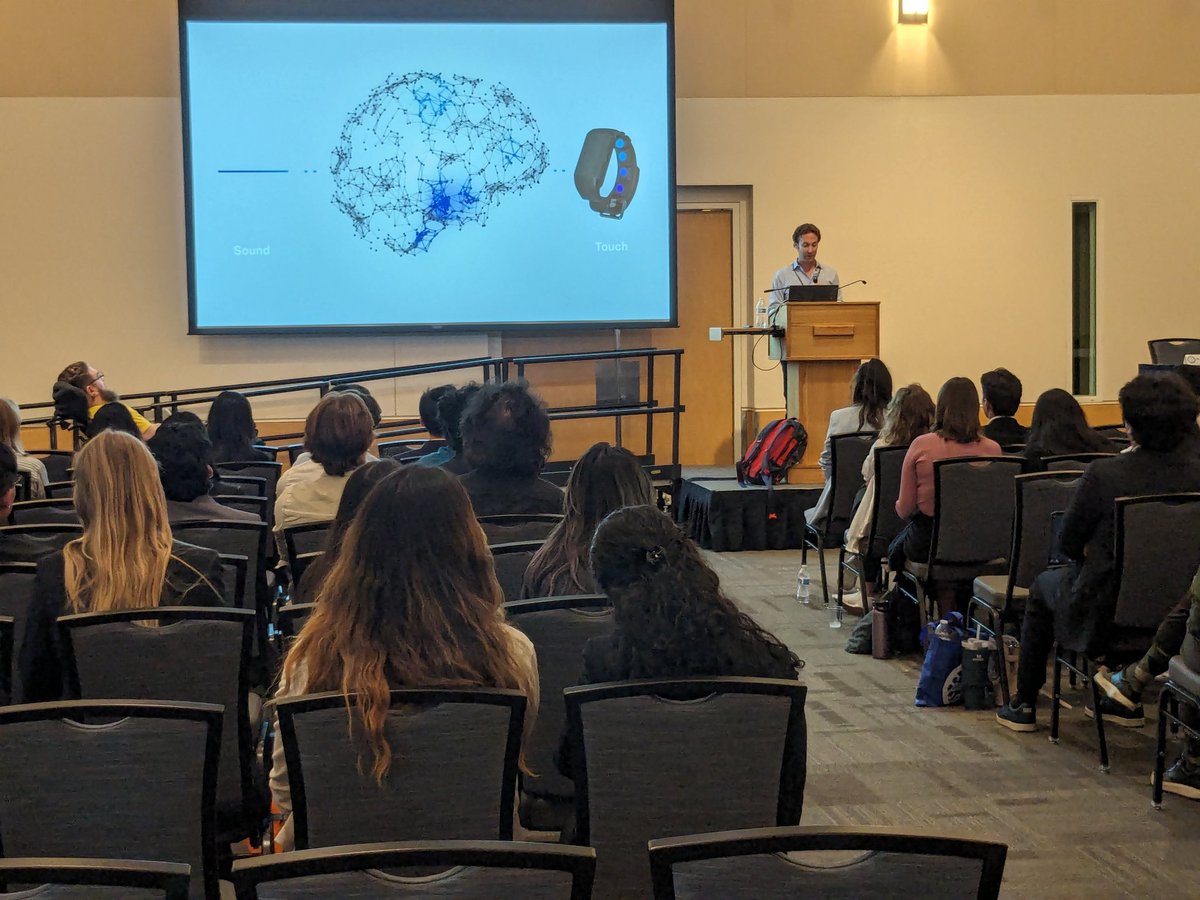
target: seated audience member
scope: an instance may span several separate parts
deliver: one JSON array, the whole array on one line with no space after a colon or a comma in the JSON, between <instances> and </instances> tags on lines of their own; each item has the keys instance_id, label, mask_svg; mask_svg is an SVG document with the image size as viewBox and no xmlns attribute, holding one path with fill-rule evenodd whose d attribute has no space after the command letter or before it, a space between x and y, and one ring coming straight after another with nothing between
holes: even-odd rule
<instances>
[{"instance_id":1,"label":"seated audience member","mask_svg":"<svg viewBox=\"0 0 1200 900\"><path fill-rule=\"evenodd\" d=\"M461 423L462 414L470 400L480 389L480 384L470 383L465 386L442 393L437 402L437 415L445 440L443 446L417 459L414 464L425 466L439 466L456 475L462 475L470 470L463 455Z\"/></svg>"},{"instance_id":2,"label":"seated audience member","mask_svg":"<svg viewBox=\"0 0 1200 900\"><path fill-rule=\"evenodd\" d=\"M928 432L934 420L935 408L933 400L920 384L910 384L897 390L887 407L879 436L863 464L864 490L846 534L846 546L850 553L858 554L870 530L876 491L874 461L874 450L878 448L908 446L918 437ZM860 568L867 583L869 595L880 574L878 560L861 558ZM850 596L851 606L861 606L861 596L856 604ZM847 602L847 596L843 596L843 603Z\"/></svg>"},{"instance_id":3,"label":"seated audience member","mask_svg":"<svg viewBox=\"0 0 1200 900\"><path fill-rule=\"evenodd\" d=\"M89 419L94 417L104 404L121 401L118 393L107 388L104 374L83 361L77 361L65 367L58 377L58 381L67 383L83 391L87 398ZM127 407L137 432L144 440L152 437L157 427L132 408ZM104 429L98 428L96 433Z\"/></svg>"},{"instance_id":4,"label":"seated audience member","mask_svg":"<svg viewBox=\"0 0 1200 900\"><path fill-rule=\"evenodd\" d=\"M30 473L30 496L23 499L40 499L45 497L45 484L50 480L43 462L25 451L21 434L21 418L19 408L15 402L7 398L0 398L0 443L12 451L19 471Z\"/></svg>"},{"instance_id":5,"label":"seated audience member","mask_svg":"<svg viewBox=\"0 0 1200 900\"><path fill-rule=\"evenodd\" d=\"M529 734L538 709L538 675L534 648L528 638L504 622L501 610L503 599L483 533L475 519L465 491L453 476L436 468L404 466L377 483L347 531L342 551L318 592L315 610L286 656L276 700L333 689L358 696L355 732L365 732L351 745L360 748L360 770L384 787L394 754L384 735L390 689L410 687L497 687L523 690L528 698L524 733ZM276 741L270 781L273 797L286 815L292 808L282 741ZM292 846L290 819L278 838L286 849Z\"/></svg>"},{"instance_id":6,"label":"seated audience member","mask_svg":"<svg viewBox=\"0 0 1200 900\"><path fill-rule=\"evenodd\" d=\"M597 593L597 586L589 571L589 556L592 539L598 523L616 509L628 506L649 506L654 501L652 484L634 455L628 451L602 442L594 445L582 456L571 472L565 492L564 518L549 535L545 543L532 558L525 572L522 597L537 597Z\"/></svg>"},{"instance_id":7,"label":"seated audience member","mask_svg":"<svg viewBox=\"0 0 1200 900\"><path fill-rule=\"evenodd\" d=\"M1174 764L1164 772L1164 791L1193 800L1200 800L1200 741L1186 734L1179 755ZM1189 603L1190 612L1186 620L1186 631L1181 642L1179 651L1185 665L1194 671L1200 671L1200 571L1197 571L1186 599ZM1180 718L1193 728L1200 729L1200 718L1192 707L1181 703Z\"/></svg>"},{"instance_id":8,"label":"seated audience member","mask_svg":"<svg viewBox=\"0 0 1200 900\"><path fill-rule=\"evenodd\" d=\"M1031 587L1021 631L1021 649L1017 687L1008 704L997 712L997 722L1014 731L1035 731L1037 694L1045 682L1048 656L1056 639L1068 650L1099 652L1105 645L1115 609L1114 580L1115 500L1119 497L1167 493L1200 491L1200 460L1194 452L1200 401L1178 375L1159 376L1139 376L1125 385L1118 394L1123 417L1136 448L1130 452L1095 461L1087 467L1064 518L1060 540L1061 552L1074 563L1045 571Z\"/></svg>"},{"instance_id":9,"label":"seated audience member","mask_svg":"<svg viewBox=\"0 0 1200 900\"><path fill-rule=\"evenodd\" d=\"M424 456L442 448L446 443L444 430L438 415L438 404L441 397L456 390L455 385L445 384L429 388L422 393L419 402L418 413L422 426L428 431L430 438L420 447L405 456Z\"/></svg>"},{"instance_id":10,"label":"seated audience member","mask_svg":"<svg viewBox=\"0 0 1200 900\"><path fill-rule=\"evenodd\" d=\"M982 430L984 435L1002 446L1021 444L1027 441L1028 430L1013 417L1019 408L1022 395L1022 383L1013 373L1002 367L983 374L980 378L982 389L982 409L988 420Z\"/></svg>"},{"instance_id":11,"label":"seated audience member","mask_svg":"<svg viewBox=\"0 0 1200 900\"><path fill-rule=\"evenodd\" d=\"M30 604L20 658L21 677L27 703L61 699L64 690L57 616L73 613L176 606L223 606L221 562L218 553L172 540L165 500L154 459L141 440L119 432L105 431L95 437L75 455L75 505L83 525L83 535L38 562L33 598Z\"/></svg>"},{"instance_id":12,"label":"seated audience member","mask_svg":"<svg viewBox=\"0 0 1200 900\"><path fill-rule=\"evenodd\" d=\"M95 409L87 427L87 435L89 439L104 431L117 431L127 433L137 437L142 436L142 432L133 417L129 408L122 403L114 401L106 403Z\"/></svg>"},{"instance_id":13,"label":"seated audience member","mask_svg":"<svg viewBox=\"0 0 1200 900\"><path fill-rule=\"evenodd\" d=\"M285 557L282 529L296 525L333 520L349 474L369 458L368 450L374 438L373 421L367 407L358 394L347 392L330 392L316 405L306 418L304 444L308 457L299 460L278 479L275 511L275 526L281 559Z\"/></svg>"},{"instance_id":14,"label":"seated audience member","mask_svg":"<svg viewBox=\"0 0 1200 900\"><path fill-rule=\"evenodd\" d=\"M816 527L823 529L832 499L832 437L863 431L877 432L882 426L885 409L892 397L892 378L886 366L879 359L870 359L860 365L851 382L852 405L832 411L823 449L818 461L825 478L824 488L815 505L805 512L806 520Z\"/></svg>"},{"instance_id":15,"label":"seated audience member","mask_svg":"<svg viewBox=\"0 0 1200 900\"><path fill-rule=\"evenodd\" d=\"M1002 450L997 442L983 435L979 423L979 396L973 381L963 377L955 377L945 382L938 394L932 431L913 440L902 464L900 494L895 506L897 515L908 522L904 530L893 542L889 550L889 563L894 570L901 570L905 560L925 561L930 553L935 499L934 463L941 460L972 456L1000 456Z\"/></svg>"},{"instance_id":16,"label":"seated audience member","mask_svg":"<svg viewBox=\"0 0 1200 900\"><path fill-rule=\"evenodd\" d=\"M8 445L0 443L0 525L7 525L15 500L17 486L20 480L20 471L18 467L16 456ZM0 561L6 561L3 551L3 543L0 541Z\"/></svg>"},{"instance_id":17,"label":"seated audience member","mask_svg":"<svg viewBox=\"0 0 1200 900\"><path fill-rule=\"evenodd\" d=\"M303 574L297 587L296 603L310 603L314 601L333 564L340 558L349 526L371 490L378 482L400 468L401 464L391 458L363 463L348 478L332 524L326 536L323 552L309 563Z\"/></svg>"},{"instance_id":18,"label":"seated audience member","mask_svg":"<svg viewBox=\"0 0 1200 900\"><path fill-rule=\"evenodd\" d=\"M363 401L371 415L373 423L373 428L378 428L382 421L382 409L379 403L366 386L359 384L344 384L337 386L336 390L345 393L353 393L359 396Z\"/></svg>"},{"instance_id":19,"label":"seated audience member","mask_svg":"<svg viewBox=\"0 0 1200 900\"><path fill-rule=\"evenodd\" d=\"M550 420L544 403L530 392L523 382L484 385L471 399L461 417L463 455L471 471L460 477L477 515L562 513L563 497L562 489L538 477L551 450Z\"/></svg>"},{"instance_id":20,"label":"seated audience member","mask_svg":"<svg viewBox=\"0 0 1200 900\"><path fill-rule=\"evenodd\" d=\"M271 461L275 458L261 447L250 403L239 391L222 391L214 400L208 412L207 431L213 447L212 458L214 463L253 461Z\"/></svg>"},{"instance_id":21,"label":"seated audience member","mask_svg":"<svg viewBox=\"0 0 1200 900\"><path fill-rule=\"evenodd\" d=\"M650 505L616 509L597 526L590 553L591 571L596 583L612 602L615 628L610 634L589 639L584 648L579 684L659 678L743 676L795 680L804 664L789 648L740 610L722 591L717 573L707 564L698 547L664 514ZM799 758L785 761L783 778L792 780L795 791L803 791L805 759L801 748ZM563 775L572 776L568 735L564 732L555 761Z\"/></svg>"},{"instance_id":22,"label":"seated audience member","mask_svg":"<svg viewBox=\"0 0 1200 900\"><path fill-rule=\"evenodd\" d=\"M260 518L250 511L234 509L223 505L209 495L213 476L211 443L205 426L197 417L185 418L181 413L168 417L147 444L159 466L159 472L166 499L168 520L172 524L200 521L262 522Z\"/></svg>"},{"instance_id":23,"label":"seated audience member","mask_svg":"<svg viewBox=\"0 0 1200 900\"><path fill-rule=\"evenodd\" d=\"M1071 394L1061 389L1051 389L1040 395L1036 403L1024 452L1027 471L1036 472L1045 470L1044 457L1065 454L1099 452L1114 453L1117 449L1112 442L1090 427L1079 404Z\"/></svg>"}]
</instances>

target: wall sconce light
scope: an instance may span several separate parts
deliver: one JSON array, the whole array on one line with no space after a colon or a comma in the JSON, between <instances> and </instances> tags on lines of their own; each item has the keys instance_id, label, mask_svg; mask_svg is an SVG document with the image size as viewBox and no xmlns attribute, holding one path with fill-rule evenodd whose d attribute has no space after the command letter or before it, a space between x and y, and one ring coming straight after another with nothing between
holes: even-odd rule
<instances>
[{"instance_id":1,"label":"wall sconce light","mask_svg":"<svg viewBox=\"0 0 1200 900\"><path fill-rule=\"evenodd\" d=\"M898 0L899 13L897 21L901 24L928 24L929 0Z\"/></svg>"}]
</instances>

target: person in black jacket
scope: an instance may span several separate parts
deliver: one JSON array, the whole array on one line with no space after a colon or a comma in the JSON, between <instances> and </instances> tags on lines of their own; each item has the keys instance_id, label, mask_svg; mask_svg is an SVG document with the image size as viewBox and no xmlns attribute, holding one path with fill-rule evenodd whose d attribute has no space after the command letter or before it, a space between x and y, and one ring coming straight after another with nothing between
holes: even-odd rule
<instances>
[{"instance_id":1,"label":"person in black jacket","mask_svg":"<svg viewBox=\"0 0 1200 900\"><path fill-rule=\"evenodd\" d=\"M1200 458L1195 451L1200 400L1176 374L1161 376L1139 376L1122 387L1119 398L1123 416L1136 447L1132 451L1092 462L1085 471L1063 522L1059 548L1074 563L1045 571L1032 585L1022 628L1017 690L1007 705L997 712L997 722L1013 731L1036 731L1035 703L1046 678L1046 663L1056 638L1068 649L1094 652L1105 645L1115 609L1115 502L1118 497L1165 493L1200 491Z\"/></svg>"},{"instance_id":2,"label":"person in black jacket","mask_svg":"<svg viewBox=\"0 0 1200 900\"><path fill-rule=\"evenodd\" d=\"M27 702L53 701L64 697L63 668L56 618L64 614L168 606L224 606L220 557L216 552L173 541L167 518L166 503L153 457L142 441L123 432L103 431L75 454L75 505L83 525L83 535L39 561L20 656L21 681Z\"/></svg>"},{"instance_id":3,"label":"person in black jacket","mask_svg":"<svg viewBox=\"0 0 1200 900\"><path fill-rule=\"evenodd\" d=\"M551 450L550 419L545 405L522 381L483 385L468 402L461 416L462 452L470 471L460 477L471 500L476 515L563 513L563 492L557 486L539 477Z\"/></svg>"},{"instance_id":4,"label":"person in black jacket","mask_svg":"<svg viewBox=\"0 0 1200 900\"><path fill-rule=\"evenodd\" d=\"M1065 390L1056 388L1043 392L1036 402L1024 452L1026 472L1044 471L1045 467L1043 460L1047 456L1093 452L1116 453L1118 448L1106 437L1090 427L1077 400Z\"/></svg>"},{"instance_id":5,"label":"person in black jacket","mask_svg":"<svg viewBox=\"0 0 1200 900\"><path fill-rule=\"evenodd\" d=\"M983 411L988 420L981 430L985 436L999 443L1002 447L1025 443L1029 431L1016 420L1015 415L1019 407L1022 395L1022 385L1018 377L1007 369L998 368L982 374L980 380Z\"/></svg>"}]
</instances>

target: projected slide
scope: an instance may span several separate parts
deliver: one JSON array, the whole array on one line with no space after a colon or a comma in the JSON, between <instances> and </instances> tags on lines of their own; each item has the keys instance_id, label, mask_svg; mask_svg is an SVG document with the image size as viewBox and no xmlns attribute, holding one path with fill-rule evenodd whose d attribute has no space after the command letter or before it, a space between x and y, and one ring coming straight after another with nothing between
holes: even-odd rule
<instances>
[{"instance_id":1,"label":"projected slide","mask_svg":"<svg viewBox=\"0 0 1200 900\"><path fill-rule=\"evenodd\" d=\"M664 23L335 23L191 21L186 24L186 101L193 329L214 330L349 327L469 328L600 323L666 323L672 318L672 202L667 29Z\"/></svg>"}]
</instances>

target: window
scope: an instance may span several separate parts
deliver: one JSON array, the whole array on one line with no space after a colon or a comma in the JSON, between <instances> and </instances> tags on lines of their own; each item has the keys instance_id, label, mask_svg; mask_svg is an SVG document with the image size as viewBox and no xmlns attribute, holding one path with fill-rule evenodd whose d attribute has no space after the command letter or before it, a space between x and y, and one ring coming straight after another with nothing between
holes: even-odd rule
<instances>
[{"instance_id":1,"label":"window","mask_svg":"<svg viewBox=\"0 0 1200 900\"><path fill-rule=\"evenodd\" d=\"M1097 203L1093 202L1073 202L1072 207L1072 392L1076 395L1094 396L1096 392L1096 225Z\"/></svg>"}]
</instances>

